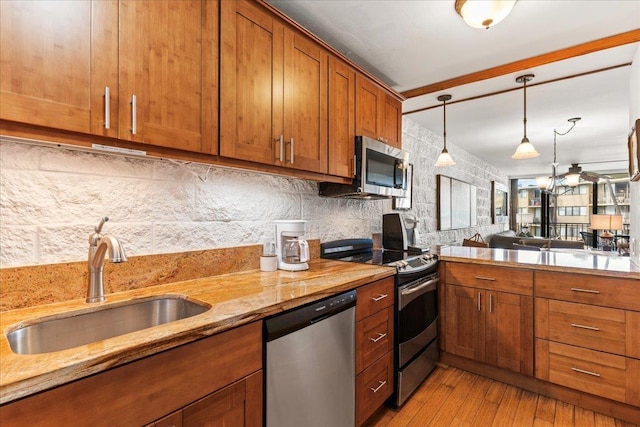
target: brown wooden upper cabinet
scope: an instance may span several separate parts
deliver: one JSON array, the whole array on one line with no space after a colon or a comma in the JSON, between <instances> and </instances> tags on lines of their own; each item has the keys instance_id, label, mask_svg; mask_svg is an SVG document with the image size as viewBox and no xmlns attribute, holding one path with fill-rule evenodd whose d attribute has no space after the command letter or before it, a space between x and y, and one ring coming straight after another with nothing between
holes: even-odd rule
<instances>
[{"instance_id":1,"label":"brown wooden upper cabinet","mask_svg":"<svg viewBox=\"0 0 640 427\"><path fill-rule=\"evenodd\" d=\"M185 1L50 1L0 1L0 48L2 76L0 80L0 118L8 120L76 132L87 133L165 147L215 154L217 126L217 2L201 0Z\"/></svg>"},{"instance_id":2,"label":"brown wooden upper cabinet","mask_svg":"<svg viewBox=\"0 0 640 427\"><path fill-rule=\"evenodd\" d=\"M388 91L374 82L359 74L356 77L356 135L364 135L396 147L401 148L402 105L401 101L392 96Z\"/></svg>"},{"instance_id":3,"label":"brown wooden upper cabinet","mask_svg":"<svg viewBox=\"0 0 640 427\"><path fill-rule=\"evenodd\" d=\"M315 43L300 32L287 26L271 13L254 2L243 0L221 0L221 33L220 154L227 157L327 174L327 120L328 54L320 45Z\"/></svg>"},{"instance_id":4,"label":"brown wooden upper cabinet","mask_svg":"<svg viewBox=\"0 0 640 427\"><path fill-rule=\"evenodd\" d=\"M328 113L329 127L328 150L329 159L328 164L328 174L350 178L354 176L355 121L355 70L337 58L332 56L329 60L329 106Z\"/></svg>"}]
</instances>

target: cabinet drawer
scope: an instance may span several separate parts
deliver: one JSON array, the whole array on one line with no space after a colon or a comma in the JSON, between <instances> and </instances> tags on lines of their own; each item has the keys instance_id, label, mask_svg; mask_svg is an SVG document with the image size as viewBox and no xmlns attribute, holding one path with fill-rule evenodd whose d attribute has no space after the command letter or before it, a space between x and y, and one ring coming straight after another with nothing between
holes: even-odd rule
<instances>
[{"instance_id":1,"label":"cabinet drawer","mask_svg":"<svg viewBox=\"0 0 640 427\"><path fill-rule=\"evenodd\" d=\"M640 402L640 372L640 360L625 357L544 340L536 339L536 377L540 379L614 400L638 406Z\"/></svg>"},{"instance_id":2,"label":"cabinet drawer","mask_svg":"<svg viewBox=\"0 0 640 427\"><path fill-rule=\"evenodd\" d=\"M391 394L393 389L393 375L392 352L390 352L360 374L356 376L356 425L359 426L377 410Z\"/></svg>"},{"instance_id":3,"label":"cabinet drawer","mask_svg":"<svg viewBox=\"0 0 640 427\"><path fill-rule=\"evenodd\" d=\"M535 272L535 288L536 296L575 302L639 311L640 307L640 281L631 279L614 278L575 274L550 272Z\"/></svg>"},{"instance_id":4,"label":"cabinet drawer","mask_svg":"<svg viewBox=\"0 0 640 427\"><path fill-rule=\"evenodd\" d=\"M356 372L360 372L383 355L392 349L393 339L393 307L387 307L387 308L363 320L356 323Z\"/></svg>"},{"instance_id":5,"label":"cabinet drawer","mask_svg":"<svg viewBox=\"0 0 640 427\"><path fill-rule=\"evenodd\" d=\"M394 277L389 277L358 288L357 293L356 320L361 320L382 309L393 305L394 299Z\"/></svg>"},{"instance_id":6,"label":"cabinet drawer","mask_svg":"<svg viewBox=\"0 0 640 427\"><path fill-rule=\"evenodd\" d=\"M524 295L533 295L533 275L532 271L510 268L473 264L467 264L446 262L446 283L462 285L473 287L519 294Z\"/></svg>"},{"instance_id":7,"label":"cabinet drawer","mask_svg":"<svg viewBox=\"0 0 640 427\"><path fill-rule=\"evenodd\" d=\"M640 358L640 312L634 312L569 302L536 298L536 337L626 356Z\"/></svg>"}]
</instances>

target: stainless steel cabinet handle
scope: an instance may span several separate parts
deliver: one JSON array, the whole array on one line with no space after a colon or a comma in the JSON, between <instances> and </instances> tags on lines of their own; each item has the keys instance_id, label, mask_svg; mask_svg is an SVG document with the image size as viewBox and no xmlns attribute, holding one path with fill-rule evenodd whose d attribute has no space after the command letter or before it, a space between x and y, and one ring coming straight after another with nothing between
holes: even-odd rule
<instances>
[{"instance_id":1,"label":"stainless steel cabinet handle","mask_svg":"<svg viewBox=\"0 0 640 427\"><path fill-rule=\"evenodd\" d=\"M581 373L586 374L597 377L600 377L601 375L595 372L584 370L574 367L570 368L574 371Z\"/></svg>"},{"instance_id":2,"label":"stainless steel cabinet handle","mask_svg":"<svg viewBox=\"0 0 640 427\"><path fill-rule=\"evenodd\" d=\"M481 311L481 294L482 293L478 292L478 311Z\"/></svg>"},{"instance_id":3,"label":"stainless steel cabinet handle","mask_svg":"<svg viewBox=\"0 0 640 427\"><path fill-rule=\"evenodd\" d=\"M493 298L491 293L489 296L489 312L492 313L492 300Z\"/></svg>"},{"instance_id":4,"label":"stainless steel cabinet handle","mask_svg":"<svg viewBox=\"0 0 640 427\"><path fill-rule=\"evenodd\" d=\"M379 341L383 338L387 336L387 334L385 333L379 333L378 337L376 338L370 338L371 341L375 343Z\"/></svg>"},{"instance_id":5,"label":"stainless steel cabinet handle","mask_svg":"<svg viewBox=\"0 0 640 427\"><path fill-rule=\"evenodd\" d=\"M280 146L280 151L279 155L281 163L282 162L284 162L284 141L282 133L279 138Z\"/></svg>"},{"instance_id":6,"label":"stainless steel cabinet handle","mask_svg":"<svg viewBox=\"0 0 640 427\"><path fill-rule=\"evenodd\" d=\"M388 294L381 294L377 297L372 297L371 299L375 302L377 302L386 298L387 296L388 298Z\"/></svg>"},{"instance_id":7,"label":"stainless steel cabinet handle","mask_svg":"<svg viewBox=\"0 0 640 427\"><path fill-rule=\"evenodd\" d=\"M577 328L586 329L596 331L600 331L600 328L596 327L588 326L577 324L572 323L571 326Z\"/></svg>"},{"instance_id":8,"label":"stainless steel cabinet handle","mask_svg":"<svg viewBox=\"0 0 640 427\"><path fill-rule=\"evenodd\" d=\"M356 158L354 155L353 160L353 169L351 175L354 176L355 176L356 172Z\"/></svg>"},{"instance_id":9,"label":"stainless steel cabinet handle","mask_svg":"<svg viewBox=\"0 0 640 427\"><path fill-rule=\"evenodd\" d=\"M131 110L132 114L131 121L131 132L134 136L137 132L137 101L135 93L131 98L131 103L132 107Z\"/></svg>"},{"instance_id":10,"label":"stainless steel cabinet handle","mask_svg":"<svg viewBox=\"0 0 640 427\"><path fill-rule=\"evenodd\" d=\"M601 292L597 290L586 289L576 288L571 288L572 291L577 292L591 293L595 294L599 294Z\"/></svg>"},{"instance_id":11,"label":"stainless steel cabinet handle","mask_svg":"<svg viewBox=\"0 0 640 427\"><path fill-rule=\"evenodd\" d=\"M104 111L105 109L104 118L104 125L105 129L110 129L110 89L107 85L104 90Z\"/></svg>"},{"instance_id":12,"label":"stainless steel cabinet handle","mask_svg":"<svg viewBox=\"0 0 640 427\"><path fill-rule=\"evenodd\" d=\"M294 140L292 137L290 140L290 163L293 164L294 162Z\"/></svg>"},{"instance_id":13,"label":"stainless steel cabinet handle","mask_svg":"<svg viewBox=\"0 0 640 427\"><path fill-rule=\"evenodd\" d=\"M379 381L379 386L375 388L371 388L369 389L375 393L377 393L386 383L386 381Z\"/></svg>"},{"instance_id":14,"label":"stainless steel cabinet handle","mask_svg":"<svg viewBox=\"0 0 640 427\"><path fill-rule=\"evenodd\" d=\"M491 277L475 276L475 278L479 280L492 281L496 281L496 279Z\"/></svg>"}]
</instances>

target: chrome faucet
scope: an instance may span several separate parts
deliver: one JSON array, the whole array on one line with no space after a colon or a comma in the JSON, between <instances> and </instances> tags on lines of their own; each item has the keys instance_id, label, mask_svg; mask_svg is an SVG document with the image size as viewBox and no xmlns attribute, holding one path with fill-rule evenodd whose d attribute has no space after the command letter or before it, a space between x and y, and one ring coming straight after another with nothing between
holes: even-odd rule
<instances>
[{"instance_id":1,"label":"chrome faucet","mask_svg":"<svg viewBox=\"0 0 640 427\"><path fill-rule=\"evenodd\" d=\"M118 240L114 237L110 235L102 235L101 232L104 223L108 221L108 217L104 217L96 227L94 232L89 236L89 251L88 255L89 277L87 292L86 303L93 303L105 301L104 292L104 279L103 274L106 250L109 249L109 257L111 262L118 263L128 261L124 249Z\"/></svg>"}]
</instances>

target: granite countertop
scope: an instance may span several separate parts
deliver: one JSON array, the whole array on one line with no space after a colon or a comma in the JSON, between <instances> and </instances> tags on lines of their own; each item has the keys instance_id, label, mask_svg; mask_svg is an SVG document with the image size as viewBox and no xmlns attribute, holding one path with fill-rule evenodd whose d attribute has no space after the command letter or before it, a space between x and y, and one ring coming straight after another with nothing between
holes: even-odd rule
<instances>
[{"instance_id":1,"label":"granite countertop","mask_svg":"<svg viewBox=\"0 0 640 427\"><path fill-rule=\"evenodd\" d=\"M384 278L395 275L395 268L318 259L310 262L310 269L302 272L275 271L271 272L252 271L215 276L116 293L108 294L106 302L98 304L87 304L81 299L2 312L0 318L1 337L0 342L0 359L2 363L0 379L0 403L4 403L75 380L208 336L317 300ZM70 311L92 311L103 306L138 298L163 295L178 295L199 301L212 307L205 313L189 318L66 350L37 355L18 355L11 351L5 334L19 325L27 325L35 319L46 317L64 317Z\"/></svg>"},{"instance_id":2,"label":"granite countertop","mask_svg":"<svg viewBox=\"0 0 640 427\"><path fill-rule=\"evenodd\" d=\"M439 248L440 260L484 264L489 264L525 268L535 270L555 271L596 275L634 279L640 279L640 267L631 262L630 258L607 253L586 250L556 249L536 251L498 249L454 246L444 246Z\"/></svg>"}]
</instances>

